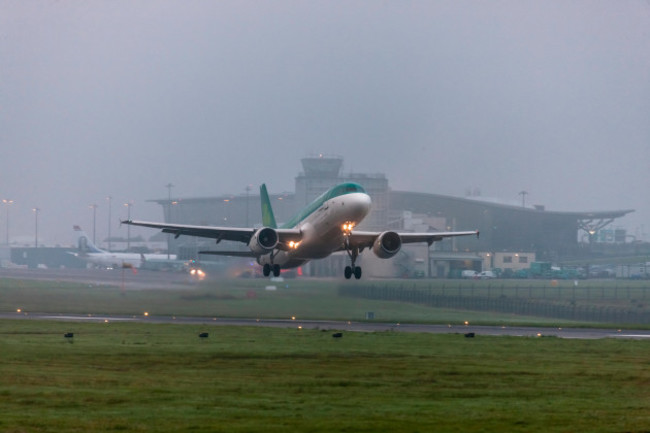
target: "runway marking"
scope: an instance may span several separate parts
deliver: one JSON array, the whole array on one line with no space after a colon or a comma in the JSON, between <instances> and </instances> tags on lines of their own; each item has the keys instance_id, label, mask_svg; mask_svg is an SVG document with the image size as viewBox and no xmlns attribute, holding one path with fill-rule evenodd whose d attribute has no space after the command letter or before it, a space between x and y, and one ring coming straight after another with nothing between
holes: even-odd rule
<instances>
[{"instance_id":1,"label":"runway marking","mask_svg":"<svg viewBox=\"0 0 650 433\"><path fill-rule=\"evenodd\" d=\"M632 338L650 338L650 334L613 334L613 337Z\"/></svg>"},{"instance_id":2,"label":"runway marking","mask_svg":"<svg viewBox=\"0 0 650 433\"><path fill-rule=\"evenodd\" d=\"M108 317L106 316L56 316L43 316L40 318L47 319L52 319L73 320L77 320L84 321L82 320L99 321L133 321L137 319L131 318Z\"/></svg>"}]
</instances>

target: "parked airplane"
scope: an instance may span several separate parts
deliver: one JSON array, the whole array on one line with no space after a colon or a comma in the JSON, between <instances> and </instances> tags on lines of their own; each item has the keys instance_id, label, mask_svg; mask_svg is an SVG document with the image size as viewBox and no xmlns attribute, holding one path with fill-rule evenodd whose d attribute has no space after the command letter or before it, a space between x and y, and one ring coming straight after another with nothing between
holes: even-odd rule
<instances>
[{"instance_id":1,"label":"parked airplane","mask_svg":"<svg viewBox=\"0 0 650 433\"><path fill-rule=\"evenodd\" d=\"M175 236L186 235L216 239L217 243L226 240L242 242L248 245L250 251L205 251L200 253L209 254L254 257L263 268L263 276L279 276L280 270L299 266L310 260L324 258L337 251L347 251L352 264L345 267L344 275L347 280L353 275L357 279L361 278L362 270L356 263L357 256L366 248L371 249L378 257L386 259L395 256L400 250L402 243L426 242L430 245L447 237L474 235L478 236L478 231L419 233L398 233L394 231L373 232L353 230L369 212L371 207L371 199L362 186L355 183L342 183L331 188L303 209L283 226L278 228L273 213L265 184L260 187L263 223L263 228L242 228L203 226L161 223L129 220L121 222L127 224L160 229Z\"/></svg>"},{"instance_id":2,"label":"parked airplane","mask_svg":"<svg viewBox=\"0 0 650 433\"><path fill-rule=\"evenodd\" d=\"M77 242L78 251L74 255L93 265L108 268L118 268L127 267L140 268L146 261L158 261L167 260L167 254L146 254L109 252L96 247L81 228L77 224L73 228L78 237ZM175 254L169 259L175 259Z\"/></svg>"}]
</instances>

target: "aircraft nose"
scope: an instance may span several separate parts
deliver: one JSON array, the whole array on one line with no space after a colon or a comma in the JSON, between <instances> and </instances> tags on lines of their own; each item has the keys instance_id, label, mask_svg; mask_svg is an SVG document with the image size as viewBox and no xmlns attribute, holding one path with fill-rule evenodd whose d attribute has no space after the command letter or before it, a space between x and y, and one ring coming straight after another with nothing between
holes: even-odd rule
<instances>
[{"instance_id":1,"label":"aircraft nose","mask_svg":"<svg viewBox=\"0 0 650 433\"><path fill-rule=\"evenodd\" d=\"M372 202L370 196L366 194L363 194L362 197L363 197L362 201L362 205L363 209L365 209L366 212L369 211Z\"/></svg>"},{"instance_id":2,"label":"aircraft nose","mask_svg":"<svg viewBox=\"0 0 650 433\"><path fill-rule=\"evenodd\" d=\"M350 202L353 212L357 218L363 218L369 212L371 205L371 199L369 195L365 194L355 194L354 201L353 199L351 204Z\"/></svg>"}]
</instances>

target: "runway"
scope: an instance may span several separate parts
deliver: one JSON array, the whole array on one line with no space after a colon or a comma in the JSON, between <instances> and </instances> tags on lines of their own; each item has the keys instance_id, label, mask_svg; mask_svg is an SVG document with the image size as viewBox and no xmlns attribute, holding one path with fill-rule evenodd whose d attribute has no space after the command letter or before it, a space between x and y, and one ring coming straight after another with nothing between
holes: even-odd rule
<instances>
[{"instance_id":1,"label":"runway","mask_svg":"<svg viewBox=\"0 0 650 433\"><path fill-rule=\"evenodd\" d=\"M312 329L358 332L410 332L444 334L472 334L476 337L485 336L550 337L573 339L598 339L605 338L650 339L650 330L589 328L527 327L421 324L376 322L372 321L357 322L353 321L303 320L237 318L205 317L101 315L79 315L59 313L2 312L0 319L43 320L69 321L114 322L171 323L211 326L261 326L281 328ZM118 287L124 283L132 290L165 289L192 290L194 285L186 274L140 270L135 274L129 270L125 272L118 270L66 269L29 270L25 269L1 269L0 277L7 278L74 282L92 285L104 285Z\"/></svg>"},{"instance_id":2,"label":"runway","mask_svg":"<svg viewBox=\"0 0 650 433\"><path fill-rule=\"evenodd\" d=\"M74 322L78 321L102 323L129 322L167 324L177 324L213 326L233 326L268 327L292 329L311 329L335 331L364 332L405 332L443 334L456 334L476 337L485 336L509 336L534 338L553 337L568 339L600 339L605 338L628 339L650 339L650 330L586 328L527 327L487 326L461 325L462 326L420 324L313 320L259 319L204 317L148 316L86 315L14 312L12 313L0 313L0 319L29 320L46 320Z\"/></svg>"}]
</instances>

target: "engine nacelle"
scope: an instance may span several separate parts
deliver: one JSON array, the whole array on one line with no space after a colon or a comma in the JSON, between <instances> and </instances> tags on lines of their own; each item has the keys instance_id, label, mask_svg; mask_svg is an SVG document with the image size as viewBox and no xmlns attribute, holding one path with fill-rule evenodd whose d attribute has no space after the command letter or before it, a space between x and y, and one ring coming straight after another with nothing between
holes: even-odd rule
<instances>
[{"instance_id":1,"label":"engine nacelle","mask_svg":"<svg viewBox=\"0 0 650 433\"><path fill-rule=\"evenodd\" d=\"M399 235L395 232L387 231L380 234L375 241L372 248L373 252L380 258L384 259L391 258L399 252L401 248L401 239Z\"/></svg>"},{"instance_id":2,"label":"engine nacelle","mask_svg":"<svg viewBox=\"0 0 650 433\"><path fill-rule=\"evenodd\" d=\"M252 252L256 254L262 255L270 253L277 245L279 241L278 233L273 229L268 227L264 227L256 231L252 238L250 240L248 245Z\"/></svg>"}]
</instances>

